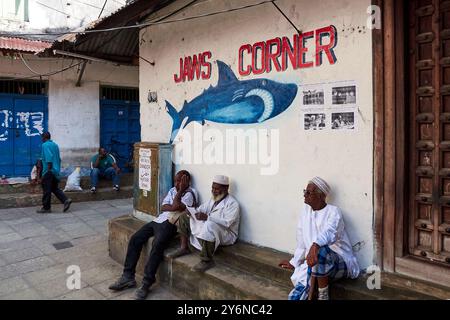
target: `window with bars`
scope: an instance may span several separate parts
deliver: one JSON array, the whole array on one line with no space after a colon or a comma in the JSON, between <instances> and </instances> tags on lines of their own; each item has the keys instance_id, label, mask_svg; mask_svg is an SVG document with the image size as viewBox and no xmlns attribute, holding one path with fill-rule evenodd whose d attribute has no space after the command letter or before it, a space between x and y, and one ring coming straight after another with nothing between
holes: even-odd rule
<instances>
[{"instance_id":1,"label":"window with bars","mask_svg":"<svg viewBox=\"0 0 450 320\"><path fill-rule=\"evenodd\" d=\"M20 94L43 95L47 95L47 81L19 80L0 80L0 94Z\"/></svg>"},{"instance_id":2,"label":"window with bars","mask_svg":"<svg viewBox=\"0 0 450 320\"><path fill-rule=\"evenodd\" d=\"M139 89L137 88L132 88L114 87L102 86L101 89L101 99L112 100L137 101L136 102L140 101L139 100Z\"/></svg>"}]
</instances>

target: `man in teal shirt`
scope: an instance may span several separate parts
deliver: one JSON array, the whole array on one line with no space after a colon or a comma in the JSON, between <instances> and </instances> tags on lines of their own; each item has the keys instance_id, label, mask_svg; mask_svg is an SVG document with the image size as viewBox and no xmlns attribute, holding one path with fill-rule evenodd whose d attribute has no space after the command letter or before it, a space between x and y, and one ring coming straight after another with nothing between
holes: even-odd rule
<instances>
[{"instance_id":1,"label":"man in teal shirt","mask_svg":"<svg viewBox=\"0 0 450 320\"><path fill-rule=\"evenodd\" d=\"M51 136L49 132L45 132L41 135L42 143L42 149L41 156L43 168L42 169L42 180L41 180L43 191L43 197L42 199L43 207L36 212L39 213L51 213L51 194L54 193L55 195L64 205L63 211L66 212L69 208L72 200L67 198L61 189L58 187L61 162L59 148L57 144L51 140Z\"/></svg>"},{"instance_id":2,"label":"man in teal shirt","mask_svg":"<svg viewBox=\"0 0 450 320\"><path fill-rule=\"evenodd\" d=\"M120 169L117 165L115 158L111 154L107 153L104 148L100 147L98 151L98 154L94 155L91 159L91 192L95 194L99 178L111 179L113 183L114 190L119 191L120 189L119 185L120 181Z\"/></svg>"}]
</instances>

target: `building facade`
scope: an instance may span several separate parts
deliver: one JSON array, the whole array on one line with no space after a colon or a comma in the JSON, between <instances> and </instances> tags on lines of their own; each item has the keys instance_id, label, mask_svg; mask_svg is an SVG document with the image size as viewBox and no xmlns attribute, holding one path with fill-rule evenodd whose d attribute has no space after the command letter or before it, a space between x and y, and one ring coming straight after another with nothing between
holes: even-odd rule
<instances>
[{"instance_id":1,"label":"building facade","mask_svg":"<svg viewBox=\"0 0 450 320\"><path fill-rule=\"evenodd\" d=\"M211 179L216 173L231 176L231 191L241 203L242 213L240 237L244 241L292 253L296 244L296 225L303 202L302 192L309 179L317 175L328 181L334 190L328 201L341 208L349 235L361 267L366 268L374 264L386 271L396 272L444 284L450 284L450 244L446 168L448 87L450 83L448 61L450 7L447 1L322 1L312 4L306 1L283 0L276 3L249 1L198 2L171 16L173 23L155 24L140 31L140 56L153 63L140 64L141 140L161 143L174 142L174 158L177 169L184 168L190 171L203 200L209 199ZM178 1L146 19L154 22L185 5L188 1Z\"/></svg>"}]
</instances>

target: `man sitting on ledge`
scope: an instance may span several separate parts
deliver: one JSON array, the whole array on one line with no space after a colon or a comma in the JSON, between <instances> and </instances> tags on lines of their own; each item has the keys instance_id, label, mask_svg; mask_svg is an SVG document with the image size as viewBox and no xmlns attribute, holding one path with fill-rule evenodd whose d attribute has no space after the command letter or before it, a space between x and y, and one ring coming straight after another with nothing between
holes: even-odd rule
<instances>
[{"instance_id":1,"label":"man sitting on ledge","mask_svg":"<svg viewBox=\"0 0 450 320\"><path fill-rule=\"evenodd\" d=\"M193 267L193 271L203 272L214 266L213 255L219 245L231 245L235 243L238 237L240 215L239 212L239 205L235 198L228 194L229 184L229 178L222 175L214 176L212 187L212 198L195 210L192 210L190 214L184 214L180 217L179 224L179 232L181 236L181 247L177 250L167 256L174 258L190 253L188 246L188 237L190 237L190 242L196 249L201 250L200 256L202 261Z\"/></svg>"},{"instance_id":2,"label":"man sitting on ledge","mask_svg":"<svg viewBox=\"0 0 450 320\"><path fill-rule=\"evenodd\" d=\"M145 266L143 279L141 287L136 292L136 299L141 300L146 298L149 292L151 285L155 282L157 269L163 258L164 251L167 247L171 239L176 235L177 231L176 224L180 215L186 208L186 206L196 206L197 192L192 188L190 188L190 175L188 171L182 170L175 175L175 187L171 188L162 203L162 213L155 219L151 222L146 224L131 237L129 243L122 276L113 284L108 288L112 290L117 291L136 286L135 276L136 268L143 246L146 244L150 237L154 236L152 244L152 248Z\"/></svg>"},{"instance_id":3,"label":"man sitting on ledge","mask_svg":"<svg viewBox=\"0 0 450 320\"><path fill-rule=\"evenodd\" d=\"M91 172L90 176L91 180L91 192L96 193L97 189L97 185L100 178L104 178L112 180L113 184L113 188L116 192L120 190L119 182L120 184L120 169L117 164L116 159L111 154L107 153L104 148L100 147L98 150L98 154L94 155L91 159Z\"/></svg>"},{"instance_id":4,"label":"man sitting on ledge","mask_svg":"<svg viewBox=\"0 0 450 320\"><path fill-rule=\"evenodd\" d=\"M344 227L344 223L340 209L335 206L326 203L326 197L330 191L329 185L322 178L316 177L310 180L304 193L304 207L298 223L297 232L297 248L293 258L289 261L282 261L279 265L284 268L295 269L291 279L295 287L289 295L289 300L311 300L315 292L316 284L318 284L318 300L329 300L328 286L330 282L344 277L355 278L359 275L359 265L352 251L352 247Z\"/></svg>"}]
</instances>

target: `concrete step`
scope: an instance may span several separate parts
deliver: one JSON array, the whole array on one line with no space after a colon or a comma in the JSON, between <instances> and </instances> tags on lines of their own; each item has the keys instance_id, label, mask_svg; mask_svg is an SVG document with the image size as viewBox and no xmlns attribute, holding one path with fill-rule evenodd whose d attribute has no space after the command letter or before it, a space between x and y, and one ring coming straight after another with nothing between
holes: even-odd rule
<instances>
[{"instance_id":1,"label":"concrete step","mask_svg":"<svg viewBox=\"0 0 450 320\"><path fill-rule=\"evenodd\" d=\"M292 283L290 279L292 272L286 269L283 269L278 266L279 262L283 260L289 260L292 256L289 254L268 248L261 247L238 241L234 246L219 247L215 255L217 260L224 264L238 269L247 272L260 276L264 278L269 278L286 287L291 287Z\"/></svg>"},{"instance_id":2,"label":"concrete step","mask_svg":"<svg viewBox=\"0 0 450 320\"><path fill-rule=\"evenodd\" d=\"M367 285L367 275L362 275L357 279L345 279L332 284L330 295L332 299L341 300L434 300L438 299L437 297L422 293L422 292L409 289L401 288L386 282L381 281L381 289L374 289L370 290Z\"/></svg>"},{"instance_id":3,"label":"concrete step","mask_svg":"<svg viewBox=\"0 0 450 320\"><path fill-rule=\"evenodd\" d=\"M189 299L287 299L289 293L293 288L290 278L292 272L278 267L280 260L289 259L292 255L271 249L259 247L247 243L239 242L232 246L219 248L215 256L217 266L202 274L192 272L191 268L200 260L196 253L176 259L170 259L166 257L160 268L158 275L161 284L170 288L177 294ZM346 279L332 284L330 295L332 299L359 300L415 300L446 299L450 298L450 288L440 287L430 283L393 274L381 273L381 290L370 290L367 285L368 276L363 274L356 280ZM110 256L123 265L129 238L145 223L131 216L124 216L109 221L109 246ZM143 252L136 271L141 275L151 244L150 240ZM179 242L174 240L170 247L176 248ZM173 248L169 248L166 253L170 252Z\"/></svg>"},{"instance_id":4,"label":"concrete step","mask_svg":"<svg viewBox=\"0 0 450 320\"><path fill-rule=\"evenodd\" d=\"M29 183L25 183L23 184L0 184L0 194L25 193L42 193L41 186ZM124 187L133 185L133 173L122 173L121 176L121 180L120 184ZM81 177L80 181L80 185L82 189L90 189L91 185L90 181L90 177ZM111 180L107 180L101 179L98 184L98 188L104 188L112 186ZM61 178L59 185L63 190L66 184L67 177Z\"/></svg>"},{"instance_id":5,"label":"concrete step","mask_svg":"<svg viewBox=\"0 0 450 320\"><path fill-rule=\"evenodd\" d=\"M197 253L174 259L167 259L158 272L160 281L167 287L177 294L190 299L221 300L285 300L290 289L268 278L264 278L229 266L216 261L216 266L203 273L191 271L191 268L201 260Z\"/></svg>"},{"instance_id":6,"label":"concrete step","mask_svg":"<svg viewBox=\"0 0 450 320\"><path fill-rule=\"evenodd\" d=\"M223 264L221 260L217 259L215 267L203 273L192 272L191 268L201 260L197 253L174 259L167 258L167 253L179 246L176 240L171 243L171 248L166 250L166 256L158 271L158 279L161 284L169 288L179 296L192 299L223 299L227 300L244 299L286 299L289 288L271 279L247 272L229 265ZM113 259L123 264L129 239L144 223L131 216L123 216L109 221L109 253ZM151 240L144 248L137 266L137 273L142 275L144 266L151 244Z\"/></svg>"},{"instance_id":7,"label":"concrete step","mask_svg":"<svg viewBox=\"0 0 450 320\"><path fill-rule=\"evenodd\" d=\"M119 192L114 191L111 187L97 189L97 193L93 194L88 190L72 192L65 192L66 196L74 202L97 201L129 198L133 197L133 186L126 186L121 188ZM42 193L11 193L7 194L0 194L0 209L20 207L25 207L40 206L42 203ZM58 204L60 202L52 193L52 203Z\"/></svg>"}]
</instances>

